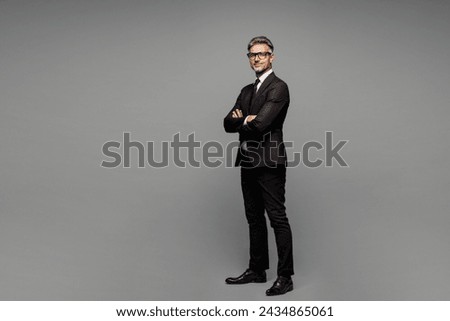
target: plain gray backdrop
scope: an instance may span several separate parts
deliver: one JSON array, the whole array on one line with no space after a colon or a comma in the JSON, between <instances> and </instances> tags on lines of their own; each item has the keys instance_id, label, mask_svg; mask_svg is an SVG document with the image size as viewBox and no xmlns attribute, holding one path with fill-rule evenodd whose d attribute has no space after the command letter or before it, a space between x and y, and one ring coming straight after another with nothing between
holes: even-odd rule
<instances>
[{"instance_id":1,"label":"plain gray backdrop","mask_svg":"<svg viewBox=\"0 0 450 321\"><path fill-rule=\"evenodd\" d=\"M137 168L137 154L134 150L131 168L102 169L102 145L109 140L122 141L123 132L129 132L133 141L169 141L178 131L183 140L192 132L202 142L213 140L226 144L237 140L237 134L225 134L221 123L243 86L255 80L245 55L247 43L252 36L267 35L275 45L274 72L290 86L291 104L285 124L285 139L294 142L296 152L308 141L325 142L325 131L332 131L335 140L349 140L340 153L350 167L289 168L287 174L287 209L294 235L295 290L276 300L450 300L449 136L450 78L450 2L441 0L169 1L119 0L0 0L0 300L266 300L265 291L276 277L276 253L271 229L271 266L268 283L243 286L226 286L224 278L242 273L248 262L248 235L237 168L178 168L172 164L164 169ZM324 157L321 151L311 156Z\"/></svg>"}]
</instances>

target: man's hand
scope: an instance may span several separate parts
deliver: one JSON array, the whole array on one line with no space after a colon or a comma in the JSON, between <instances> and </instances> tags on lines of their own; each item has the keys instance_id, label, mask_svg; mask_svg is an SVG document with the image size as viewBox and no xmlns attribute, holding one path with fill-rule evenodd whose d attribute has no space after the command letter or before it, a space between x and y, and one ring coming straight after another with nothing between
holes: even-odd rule
<instances>
[{"instance_id":1,"label":"man's hand","mask_svg":"<svg viewBox=\"0 0 450 321\"><path fill-rule=\"evenodd\" d=\"M232 111L232 118L239 118L243 117L243 115L242 110L238 109L236 109ZM246 119L245 123L248 123L255 119L257 115L250 115L246 117Z\"/></svg>"},{"instance_id":2,"label":"man's hand","mask_svg":"<svg viewBox=\"0 0 450 321\"><path fill-rule=\"evenodd\" d=\"M232 113L232 118L238 118L243 117L242 111L239 109L235 109Z\"/></svg>"}]
</instances>

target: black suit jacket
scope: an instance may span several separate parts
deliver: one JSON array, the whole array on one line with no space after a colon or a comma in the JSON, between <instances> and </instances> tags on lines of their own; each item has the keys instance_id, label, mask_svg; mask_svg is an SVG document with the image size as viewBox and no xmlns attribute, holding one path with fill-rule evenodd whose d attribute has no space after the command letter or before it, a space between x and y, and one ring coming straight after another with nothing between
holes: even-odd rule
<instances>
[{"instance_id":1,"label":"black suit jacket","mask_svg":"<svg viewBox=\"0 0 450 321\"><path fill-rule=\"evenodd\" d=\"M230 133L239 132L240 147L237 156L235 166L252 167L273 167L279 164L287 164L285 148L283 141L283 125L287 112L290 100L288 87L286 83L280 79L272 72L261 85L254 98L253 95L254 87L252 83L243 88L234 106L224 119L224 125L225 131ZM232 112L236 109L241 109L244 117L238 118L232 118ZM243 124L247 115L257 115L257 117L246 125ZM246 151L242 148L242 144L245 140L247 147Z\"/></svg>"}]
</instances>

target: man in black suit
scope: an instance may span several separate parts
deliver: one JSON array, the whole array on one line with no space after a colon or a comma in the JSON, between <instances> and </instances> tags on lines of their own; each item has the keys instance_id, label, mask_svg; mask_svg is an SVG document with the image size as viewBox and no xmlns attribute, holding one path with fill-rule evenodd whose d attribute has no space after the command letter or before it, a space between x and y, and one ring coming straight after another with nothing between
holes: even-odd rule
<instances>
[{"instance_id":1,"label":"man in black suit","mask_svg":"<svg viewBox=\"0 0 450 321\"><path fill-rule=\"evenodd\" d=\"M272 287L266 291L266 295L280 295L292 290L293 286L291 277L293 273L292 235L285 209L285 187L287 162L282 129L290 101L288 88L287 84L276 76L272 71L273 51L273 44L268 38L261 36L252 39L248 45L248 56L251 67L255 72L257 78L254 84L249 84L243 88L234 106L224 119L224 126L227 133L239 132L240 146L236 161L236 166L241 166L241 185L244 199L245 213L249 225L250 239L250 257L248 269L240 276L227 278L225 283L230 284L262 283L266 282L266 271L269 267L268 244L266 219L264 213L266 211L271 225L274 230L278 256L277 278Z\"/></svg>"}]
</instances>

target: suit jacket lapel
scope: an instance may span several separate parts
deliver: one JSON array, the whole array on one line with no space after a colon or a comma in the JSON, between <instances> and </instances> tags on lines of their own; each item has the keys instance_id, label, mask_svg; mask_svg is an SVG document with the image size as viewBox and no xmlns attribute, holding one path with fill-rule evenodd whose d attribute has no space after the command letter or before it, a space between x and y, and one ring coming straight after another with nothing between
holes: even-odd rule
<instances>
[{"instance_id":1,"label":"suit jacket lapel","mask_svg":"<svg viewBox=\"0 0 450 321\"><path fill-rule=\"evenodd\" d=\"M270 83L274 80L275 76L274 72L272 72L264 81L261 85L259 89L256 94L255 98L256 98L260 95L261 95L264 90L270 85Z\"/></svg>"},{"instance_id":2,"label":"suit jacket lapel","mask_svg":"<svg viewBox=\"0 0 450 321\"><path fill-rule=\"evenodd\" d=\"M275 78L275 75L273 71L264 81L261 85L255 96L251 99L251 103L250 110L253 115L255 108L255 102L257 99L257 97L261 95L264 91L270 84Z\"/></svg>"},{"instance_id":3,"label":"suit jacket lapel","mask_svg":"<svg viewBox=\"0 0 450 321\"><path fill-rule=\"evenodd\" d=\"M241 106L243 111L245 115L249 115L252 103L252 98L253 92L249 89L248 89L245 94L243 98L243 103Z\"/></svg>"}]
</instances>

